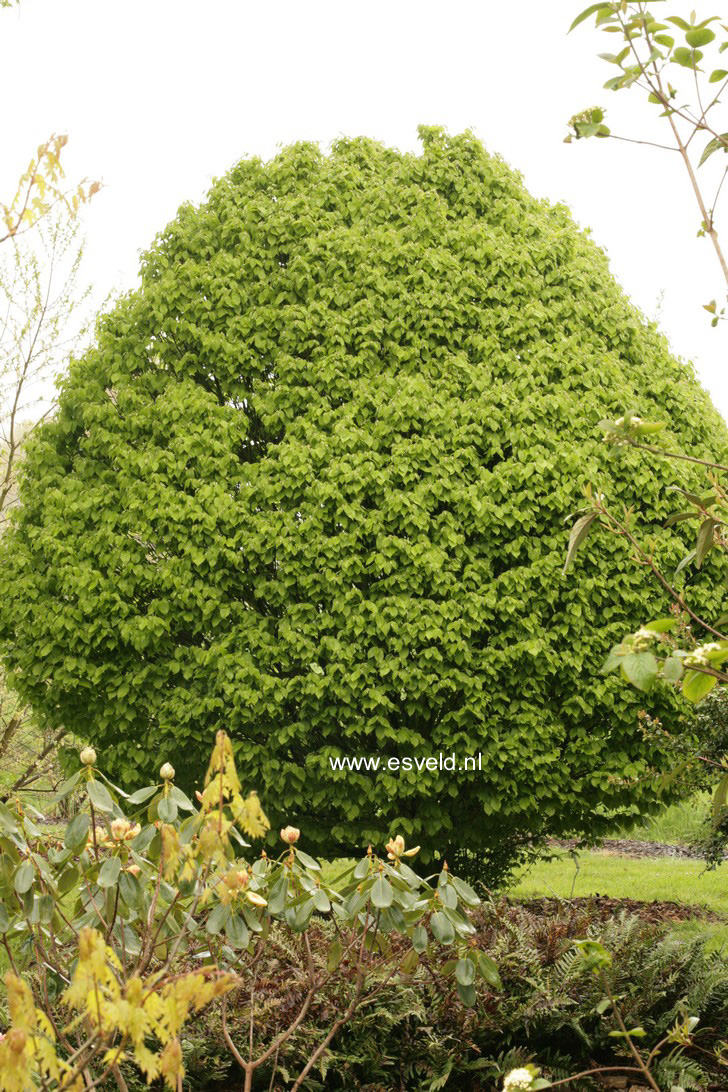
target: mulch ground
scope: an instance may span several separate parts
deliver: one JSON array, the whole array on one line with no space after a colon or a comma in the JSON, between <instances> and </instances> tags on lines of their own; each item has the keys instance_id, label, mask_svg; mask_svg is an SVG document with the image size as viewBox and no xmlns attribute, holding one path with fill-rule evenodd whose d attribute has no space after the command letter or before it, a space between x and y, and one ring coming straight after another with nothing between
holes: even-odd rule
<instances>
[{"instance_id":1,"label":"mulch ground","mask_svg":"<svg viewBox=\"0 0 728 1092\"><path fill-rule=\"evenodd\" d=\"M656 858L662 858L666 857L697 860L701 859L699 851L692 846L679 844L672 844L642 841L631 839L606 839L598 845L594 847L594 851L621 856ZM574 839L550 839L549 844L556 847L571 850L580 848L579 843Z\"/></svg>"},{"instance_id":2,"label":"mulch ground","mask_svg":"<svg viewBox=\"0 0 728 1092\"><path fill-rule=\"evenodd\" d=\"M649 902L628 898L619 898L599 894L595 895L562 900L552 897L523 900L518 900L518 904L534 914L545 917L551 917L563 912L565 908L581 911L588 911L591 916L607 920L622 912L633 914L652 924L680 922L696 918L706 921L720 922L726 920L723 916L705 907L668 901L653 901Z\"/></svg>"}]
</instances>

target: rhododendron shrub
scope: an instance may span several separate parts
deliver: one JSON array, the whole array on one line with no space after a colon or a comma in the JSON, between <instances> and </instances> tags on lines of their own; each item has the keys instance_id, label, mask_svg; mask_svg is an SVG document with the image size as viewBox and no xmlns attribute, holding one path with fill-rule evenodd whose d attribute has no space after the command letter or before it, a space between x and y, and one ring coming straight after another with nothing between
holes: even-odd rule
<instances>
[{"instance_id":1,"label":"rhododendron shrub","mask_svg":"<svg viewBox=\"0 0 728 1092\"><path fill-rule=\"evenodd\" d=\"M162 764L157 782L127 795L98 768L94 748L83 748L81 767L61 786L56 800L72 798L77 810L59 839L39 823L43 818L30 804L0 805L0 934L11 968L5 977L10 1024L0 1041L0 1088L13 1092L58 1088L77 1091L108 1079L126 1090L123 1070L133 1067L149 1082L162 1080L171 1090L184 1087L183 1042L187 1023L212 1002L221 1003L224 1038L250 1089L256 1072L277 1057L277 1050L295 1034L317 996L338 989L341 1003L327 1028L308 1043L304 1062L291 1087L300 1088L337 1033L359 1007L372 1001L396 975L413 975L418 967L449 977L463 1004L475 1005L477 981L491 991L501 987L494 961L477 947L469 912L480 901L471 887L444 868L424 880L406 862L417 853L396 834L381 858L371 849L329 883L319 861L298 847L301 831L289 825L281 831L283 854L251 853L246 837L261 839L270 825L256 793L242 791L229 736L220 731L196 805L175 783L172 763ZM273 1038L256 1031L255 1014L270 1010L270 987L258 1001L258 967L282 944L292 967L279 1003L298 997L291 1018ZM227 1027L227 1005L248 1005L243 1042L237 1042Z\"/></svg>"}]
</instances>

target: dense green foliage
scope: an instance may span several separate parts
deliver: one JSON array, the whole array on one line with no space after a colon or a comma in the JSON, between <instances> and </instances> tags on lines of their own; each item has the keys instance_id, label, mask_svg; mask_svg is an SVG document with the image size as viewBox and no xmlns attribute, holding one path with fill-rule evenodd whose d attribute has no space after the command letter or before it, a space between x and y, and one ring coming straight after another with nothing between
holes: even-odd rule
<instances>
[{"instance_id":1,"label":"dense green foliage","mask_svg":"<svg viewBox=\"0 0 728 1092\"><path fill-rule=\"evenodd\" d=\"M589 476L638 510L648 528L670 511L665 485L693 480L681 465L651 467L628 451L611 483L595 428L598 419L629 409L654 418L667 412L673 430L694 453L723 450L726 431L689 367L676 361L610 278L605 257L561 208L531 198L515 173L472 138L423 128L423 154L407 156L364 139L338 142L327 156L309 143L288 148L269 164L243 160L215 185L204 206L184 206L143 259L142 285L100 322L96 346L73 365L61 392L59 413L29 444L17 523L4 542L0 580L0 634L17 689L49 726L64 724L102 748L104 764L124 777L174 752L179 779L190 787L200 776L211 730L223 725L237 743L246 780L257 785L270 819L304 826L310 845L332 853L397 830L424 847L498 846L501 863L529 838L597 828L635 802L648 809L659 787L651 772L666 765L659 737L645 742L636 719L639 697L611 679L591 680L611 643L640 622L654 597L619 540L594 541L579 559L579 580L561 576L568 515ZM332 772L328 758L335 755L434 756L482 754L482 771ZM650 703L669 722L674 701L666 692ZM677 561L685 546L672 539L663 562Z\"/></svg>"}]
</instances>

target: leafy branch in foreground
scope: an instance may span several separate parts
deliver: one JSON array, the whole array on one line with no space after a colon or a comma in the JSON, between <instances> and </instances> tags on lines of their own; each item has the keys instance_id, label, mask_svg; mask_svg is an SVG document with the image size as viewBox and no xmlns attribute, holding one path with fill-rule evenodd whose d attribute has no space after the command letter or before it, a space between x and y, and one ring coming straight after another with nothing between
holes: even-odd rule
<instances>
[{"instance_id":1,"label":"leafy branch in foreground","mask_svg":"<svg viewBox=\"0 0 728 1092\"><path fill-rule=\"evenodd\" d=\"M604 673L619 672L622 678L640 691L649 692L658 683L680 688L683 697L694 704L703 700L717 685L727 683L728 638L721 628L728 620L724 613L711 624L697 613L661 570L652 551L640 543L633 528L633 512L626 509L621 517L609 509L605 494L588 486L584 489L588 504L572 527L563 572L569 571L577 553L594 527L627 540L635 563L646 568L673 601L673 615L648 622L613 646L602 669ZM687 460L705 466L709 474L710 493L699 495L676 486L668 487L687 501L689 507L669 517L664 526L670 527L690 521L697 522L695 547L676 565L675 576L692 564L699 570L711 550L728 553L728 537L724 530L728 521L728 495L718 476L728 469L722 464L665 450L642 441L664 429L664 423L649 423L631 412L617 419L604 419L600 423L605 443L617 449L633 447L667 459ZM706 856L712 867L722 859L723 848L728 841L728 750L709 758L697 753L695 759L719 770L720 776L714 792ZM694 637L692 625L704 630L705 636L701 643Z\"/></svg>"},{"instance_id":2,"label":"leafy branch in foreground","mask_svg":"<svg viewBox=\"0 0 728 1092\"><path fill-rule=\"evenodd\" d=\"M0 222L3 226L0 230L0 243L16 238L34 226L56 206L60 205L73 215L101 189L101 182L84 179L70 190L64 187L65 174L60 160L61 152L69 138L64 134L54 134L37 148L24 173L20 176L16 191L8 204L0 203Z\"/></svg>"},{"instance_id":3,"label":"leafy branch in foreground","mask_svg":"<svg viewBox=\"0 0 728 1092\"><path fill-rule=\"evenodd\" d=\"M724 254L716 225L716 210L728 170L725 166L712 182L713 197L707 196L698 172L717 152L728 153L728 123L716 113L728 85L728 61L721 62L720 55L728 49L728 26L715 14L699 21L694 10L687 19L677 15L666 15L657 20L643 0L603 0L590 5L574 19L570 31L592 17L597 28L619 39L617 51L598 55L619 71L603 85L613 92L637 87L644 93L647 102L657 107L668 128L668 143L614 134L606 123L604 109L594 106L572 116L566 142L592 137L617 139L656 147L679 154L687 172L701 218L699 233L710 238L725 280L728 285L728 262ZM711 325L716 325L726 311L713 300L704 307L713 316ZM691 102L683 85L686 79L690 82ZM697 149L701 135L709 138Z\"/></svg>"}]
</instances>

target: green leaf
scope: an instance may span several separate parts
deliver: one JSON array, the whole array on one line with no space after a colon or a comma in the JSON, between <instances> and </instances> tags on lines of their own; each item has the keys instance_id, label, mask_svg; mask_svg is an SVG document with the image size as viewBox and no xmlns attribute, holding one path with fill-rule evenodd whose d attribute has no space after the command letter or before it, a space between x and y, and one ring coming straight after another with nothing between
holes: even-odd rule
<instances>
[{"instance_id":1,"label":"green leaf","mask_svg":"<svg viewBox=\"0 0 728 1092\"><path fill-rule=\"evenodd\" d=\"M250 939L249 931L245 922L241 915L237 913L232 913L225 926L225 931L227 939L232 947L239 949L245 948L248 946Z\"/></svg>"},{"instance_id":2,"label":"green leaf","mask_svg":"<svg viewBox=\"0 0 728 1092\"><path fill-rule=\"evenodd\" d=\"M722 813L728 802L728 772L720 780L717 786L713 797L712 806L712 820L714 828L718 826L722 817Z\"/></svg>"},{"instance_id":3,"label":"green leaf","mask_svg":"<svg viewBox=\"0 0 728 1092\"><path fill-rule=\"evenodd\" d=\"M157 814L160 820L169 824L174 823L178 816L178 808L176 802L168 795L161 798L157 805Z\"/></svg>"},{"instance_id":4,"label":"green leaf","mask_svg":"<svg viewBox=\"0 0 728 1092\"><path fill-rule=\"evenodd\" d=\"M457 961L455 968L455 975L458 983L465 986L474 984L476 973L475 964L469 959L462 958Z\"/></svg>"},{"instance_id":5,"label":"green leaf","mask_svg":"<svg viewBox=\"0 0 728 1092\"><path fill-rule=\"evenodd\" d=\"M341 961L343 953L342 944L338 937L335 937L330 945L327 956L327 971L330 973L337 969Z\"/></svg>"},{"instance_id":6,"label":"green leaf","mask_svg":"<svg viewBox=\"0 0 728 1092\"><path fill-rule=\"evenodd\" d=\"M708 44L714 40L716 36L714 32L707 27L695 27L687 32L685 36L688 45L695 48Z\"/></svg>"},{"instance_id":7,"label":"green leaf","mask_svg":"<svg viewBox=\"0 0 728 1092\"><path fill-rule=\"evenodd\" d=\"M695 556L696 567L700 569L705 557L713 545L715 528L720 524L711 517L707 517L702 523L698 533Z\"/></svg>"},{"instance_id":8,"label":"green leaf","mask_svg":"<svg viewBox=\"0 0 728 1092\"><path fill-rule=\"evenodd\" d=\"M497 966L491 957L479 950L478 955L478 970L485 981L494 989L501 990L503 986Z\"/></svg>"},{"instance_id":9,"label":"green leaf","mask_svg":"<svg viewBox=\"0 0 728 1092\"><path fill-rule=\"evenodd\" d=\"M608 674L619 668L625 653L623 645L619 645L613 646L606 660L600 669L602 674Z\"/></svg>"},{"instance_id":10,"label":"green leaf","mask_svg":"<svg viewBox=\"0 0 728 1092\"><path fill-rule=\"evenodd\" d=\"M728 153L728 132L727 132L711 139L706 146L697 165L702 166L716 151L721 150Z\"/></svg>"},{"instance_id":11,"label":"green leaf","mask_svg":"<svg viewBox=\"0 0 728 1092\"><path fill-rule=\"evenodd\" d=\"M688 670L685 674L682 686L682 692L684 697L692 703L697 703L703 699L714 687L717 684L718 680L715 676L693 670Z\"/></svg>"},{"instance_id":12,"label":"green leaf","mask_svg":"<svg viewBox=\"0 0 728 1092\"><path fill-rule=\"evenodd\" d=\"M33 885L35 877L35 870L33 864L29 859L25 859L20 864L15 874L14 881L14 889L18 895L23 895L31 889Z\"/></svg>"},{"instance_id":13,"label":"green leaf","mask_svg":"<svg viewBox=\"0 0 728 1092\"><path fill-rule=\"evenodd\" d=\"M663 430L667 427L665 422L645 422L633 426L634 433L639 437L644 437L653 435Z\"/></svg>"},{"instance_id":14,"label":"green leaf","mask_svg":"<svg viewBox=\"0 0 728 1092\"><path fill-rule=\"evenodd\" d=\"M141 804L152 797L158 790L159 786L148 786L138 790L129 797L127 803L131 805Z\"/></svg>"},{"instance_id":15,"label":"green leaf","mask_svg":"<svg viewBox=\"0 0 728 1092\"><path fill-rule=\"evenodd\" d=\"M370 869L370 862L368 856L358 861L354 870L354 878L360 880L368 876Z\"/></svg>"},{"instance_id":16,"label":"green leaf","mask_svg":"<svg viewBox=\"0 0 728 1092\"><path fill-rule=\"evenodd\" d=\"M5 934L8 930L10 926L10 918L4 904L0 903L0 933Z\"/></svg>"},{"instance_id":17,"label":"green leaf","mask_svg":"<svg viewBox=\"0 0 728 1092\"><path fill-rule=\"evenodd\" d=\"M462 985L459 981L457 984L457 992L463 1004L467 1007L474 1007L476 1004L477 996L473 984Z\"/></svg>"},{"instance_id":18,"label":"green leaf","mask_svg":"<svg viewBox=\"0 0 728 1092\"><path fill-rule=\"evenodd\" d=\"M696 554L696 550L693 549L681 559L675 569L674 574L676 576L691 562L695 559Z\"/></svg>"},{"instance_id":19,"label":"green leaf","mask_svg":"<svg viewBox=\"0 0 728 1092\"><path fill-rule=\"evenodd\" d=\"M709 78L709 82L713 83L721 81L728 77L728 70L720 69L715 69L711 74Z\"/></svg>"},{"instance_id":20,"label":"green leaf","mask_svg":"<svg viewBox=\"0 0 728 1092\"><path fill-rule=\"evenodd\" d=\"M170 785L170 789L169 796L182 811L196 812L195 806L186 794L176 785Z\"/></svg>"},{"instance_id":21,"label":"green leaf","mask_svg":"<svg viewBox=\"0 0 728 1092\"><path fill-rule=\"evenodd\" d=\"M63 782L49 800L47 805L51 806L63 800L70 795L78 783L83 771L79 770Z\"/></svg>"},{"instance_id":22,"label":"green leaf","mask_svg":"<svg viewBox=\"0 0 728 1092\"><path fill-rule=\"evenodd\" d=\"M121 862L119 857L114 856L109 858L102 863L97 882L99 887L108 888L116 885L119 878L121 867Z\"/></svg>"},{"instance_id":23,"label":"green leaf","mask_svg":"<svg viewBox=\"0 0 728 1092\"><path fill-rule=\"evenodd\" d=\"M675 628L677 624L677 619L672 617L665 617L648 622L644 627L647 630L651 632L660 633L668 632Z\"/></svg>"},{"instance_id":24,"label":"green leaf","mask_svg":"<svg viewBox=\"0 0 728 1092\"><path fill-rule=\"evenodd\" d=\"M419 963L419 956L416 950L412 948L405 955L400 965L401 972L406 975L412 975L416 970Z\"/></svg>"},{"instance_id":25,"label":"green leaf","mask_svg":"<svg viewBox=\"0 0 728 1092\"><path fill-rule=\"evenodd\" d=\"M662 678L665 682L672 683L678 682L682 675L683 671L682 659L674 656L670 656L663 662L662 669Z\"/></svg>"},{"instance_id":26,"label":"green leaf","mask_svg":"<svg viewBox=\"0 0 728 1092\"><path fill-rule=\"evenodd\" d=\"M69 823L64 833L64 845L69 849L75 850L80 848L86 844L90 826L89 816L85 811L76 815Z\"/></svg>"},{"instance_id":27,"label":"green leaf","mask_svg":"<svg viewBox=\"0 0 728 1092\"><path fill-rule=\"evenodd\" d=\"M668 528L678 523L686 520L698 518L698 513L691 511L684 511L682 512L676 513L669 517L664 523L664 527Z\"/></svg>"},{"instance_id":28,"label":"green leaf","mask_svg":"<svg viewBox=\"0 0 728 1092\"><path fill-rule=\"evenodd\" d=\"M39 923L47 925L51 923L55 910L54 900L51 894L46 893L40 896L38 902L38 915Z\"/></svg>"},{"instance_id":29,"label":"green leaf","mask_svg":"<svg viewBox=\"0 0 728 1092\"><path fill-rule=\"evenodd\" d=\"M78 868L72 865L65 869L60 876L58 880L58 891L61 896L65 895L71 890L75 888L79 879L79 872Z\"/></svg>"},{"instance_id":30,"label":"green leaf","mask_svg":"<svg viewBox=\"0 0 728 1092\"><path fill-rule=\"evenodd\" d=\"M450 881L463 903L470 907L475 907L480 905L481 900L475 891L468 883L456 876L451 876Z\"/></svg>"},{"instance_id":31,"label":"green leaf","mask_svg":"<svg viewBox=\"0 0 728 1092\"><path fill-rule=\"evenodd\" d=\"M582 11L574 20L569 28L569 33L593 14L612 7L611 3L602 0L602 2L594 3Z\"/></svg>"},{"instance_id":32,"label":"green leaf","mask_svg":"<svg viewBox=\"0 0 728 1092\"><path fill-rule=\"evenodd\" d=\"M700 50L683 47L678 47L674 49L672 56L675 62L684 67L692 70L696 69L698 63L702 58L703 54Z\"/></svg>"},{"instance_id":33,"label":"green leaf","mask_svg":"<svg viewBox=\"0 0 728 1092\"><path fill-rule=\"evenodd\" d=\"M427 930L422 926L420 925L415 927L412 937L412 942L414 950L420 954L424 953L427 949L428 945L428 939Z\"/></svg>"},{"instance_id":34,"label":"green leaf","mask_svg":"<svg viewBox=\"0 0 728 1092\"><path fill-rule=\"evenodd\" d=\"M441 911L437 911L431 916L430 926L434 937L440 944L447 945L453 943L455 937L455 933L453 925L449 918Z\"/></svg>"},{"instance_id":35,"label":"green leaf","mask_svg":"<svg viewBox=\"0 0 728 1092\"><path fill-rule=\"evenodd\" d=\"M284 872L276 881L270 889L267 900L269 914L278 915L283 911L286 901L288 890L288 877Z\"/></svg>"},{"instance_id":36,"label":"green leaf","mask_svg":"<svg viewBox=\"0 0 728 1092\"><path fill-rule=\"evenodd\" d=\"M370 895L372 903L375 907L382 909L386 908L392 905L393 899L393 888L385 876L381 873L375 880L372 886Z\"/></svg>"},{"instance_id":37,"label":"green leaf","mask_svg":"<svg viewBox=\"0 0 728 1092\"><path fill-rule=\"evenodd\" d=\"M314 892L313 897L316 910L322 913L328 913L331 909L331 902L326 892L320 888L317 888Z\"/></svg>"},{"instance_id":38,"label":"green leaf","mask_svg":"<svg viewBox=\"0 0 728 1092\"><path fill-rule=\"evenodd\" d=\"M106 787L99 781L95 779L88 782L86 786L86 790L91 804L99 811L106 813L111 813L114 809L114 803Z\"/></svg>"},{"instance_id":39,"label":"green leaf","mask_svg":"<svg viewBox=\"0 0 728 1092\"><path fill-rule=\"evenodd\" d=\"M290 928L295 932L301 932L308 927L314 907L314 900L311 896L305 902L296 904L296 903L289 904L284 912L284 919Z\"/></svg>"},{"instance_id":40,"label":"green leaf","mask_svg":"<svg viewBox=\"0 0 728 1092\"><path fill-rule=\"evenodd\" d=\"M0 801L0 828L6 833L17 833L19 829L17 817Z\"/></svg>"},{"instance_id":41,"label":"green leaf","mask_svg":"<svg viewBox=\"0 0 728 1092\"><path fill-rule=\"evenodd\" d=\"M294 847L296 856L305 867L317 871L321 871L321 866L319 862L312 857L295 847Z\"/></svg>"},{"instance_id":42,"label":"green leaf","mask_svg":"<svg viewBox=\"0 0 728 1092\"><path fill-rule=\"evenodd\" d=\"M593 523L597 516L597 512L590 512L578 519L571 531L563 571L564 575L571 566L578 548L586 538Z\"/></svg>"},{"instance_id":43,"label":"green leaf","mask_svg":"<svg viewBox=\"0 0 728 1092\"><path fill-rule=\"evenodd\" d=\"M658 666L655 656L649 652L642 652L638 653L630 653L624 656L621 661L621 667L624 677L633 685L640 690L646 692L652 688L657 678Z\"/></svg>"},{"instance_id":44,"label":"green leaf","mask_svg":"<svg viewBox=\"0 0 728 1092\"><path fill-rule=\"evenodd\" d=\"M209 934L214 935L218 934L225 925L231 913L230 907L219 903L210 913L206 925L206 929Z\"/></svg>"},{"instance_id":45,"label":"green leaf","mask_svg":"<svg viewBox=\"0 0 728 1092\"><path fill-rule=\"evenodd\" d=\"M134 874L124 871L119 878L119 888L121 897L126 905L133 909L137 908L140 904L142 896L142 889L138 879Z\"/></svg>"}]
</instances>

